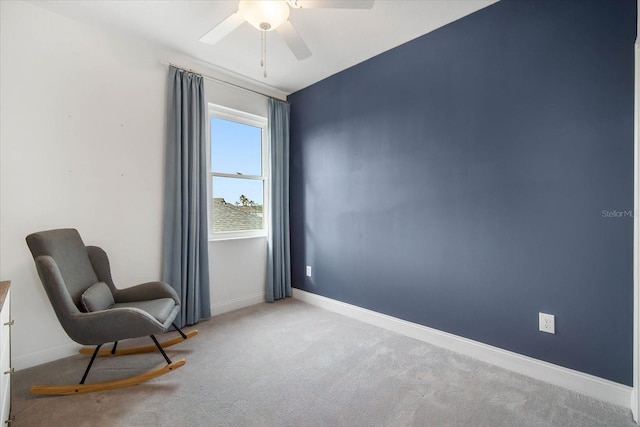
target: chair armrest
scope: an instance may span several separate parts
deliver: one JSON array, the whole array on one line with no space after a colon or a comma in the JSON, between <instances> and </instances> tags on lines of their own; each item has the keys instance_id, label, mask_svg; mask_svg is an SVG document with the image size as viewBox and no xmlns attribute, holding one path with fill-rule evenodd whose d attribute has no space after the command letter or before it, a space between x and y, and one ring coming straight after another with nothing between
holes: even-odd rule
<instances>
[{"instance_id":1,"label":"chair armrest","mask_svg":"<svg viewBox=\"0 0 640 427\"><path fill-rule=\"evenodd\" d=\"M70 316L65 326L65 330L71 339L83 345L97 345L132 338L142 337L165 332L166 328L149 314L137 308L113 308L105 310L87 313L79 312Z\"/></svg>"},{"instance_id":2,"label":"chair armrest","mask_svg":"<svg viewBox=\"0 0 640 427\"><path fill-rule=\"evenodd\" d=\"M163 282L148 282L128 288L115 290L114 299L116 303L121 303L151 300L161 298L172 298L176 303L176 305L180 305L180 300L174 289L169 285Z\"/></svg>"}]
</instances>

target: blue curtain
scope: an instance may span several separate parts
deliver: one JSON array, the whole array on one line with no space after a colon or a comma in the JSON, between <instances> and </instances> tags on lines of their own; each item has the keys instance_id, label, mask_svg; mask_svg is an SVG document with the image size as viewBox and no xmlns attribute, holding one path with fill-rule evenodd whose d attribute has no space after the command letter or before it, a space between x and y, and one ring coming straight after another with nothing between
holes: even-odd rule
<instances>
[{"instance_id":1,"label":"blue curtain","mask_svg":"<svg viewBox=\"0 0 640 427\"><path fill-rule=\"evenodd\" d=\"M166 155L163 231L163 280L171 285L181 298L181 312L176 318L176 322L180 327L197 323L199 319L210 317L210 307L208 253L207 204L206 127L208 116L205 100L202 76L170 66L169 71L168 106L168 127Z\"/></svg>"},{"instance_id":2,"label":"blue curtain","mask_svg":"<svg viewBox=\"0 0 640 427\"><path fill-rule=\"evenodd\" d=\"M289 104L275 100L269 98L268 105L268 120L270 143L271 186L270 191L271 213L271 224L268 241L267 264L267 286L266 295L269 302L291 296L290 255L289 206Z\"/></svg>"}]
</instances>

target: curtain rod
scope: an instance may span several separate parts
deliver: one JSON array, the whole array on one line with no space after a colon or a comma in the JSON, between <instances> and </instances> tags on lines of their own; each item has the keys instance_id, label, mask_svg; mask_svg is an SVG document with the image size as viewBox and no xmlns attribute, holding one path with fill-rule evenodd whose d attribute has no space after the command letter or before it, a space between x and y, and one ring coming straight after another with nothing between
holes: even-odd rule
<instances>
[{"instance_id":1,"label":"curtain rod","mask_svg":"<svg viewBox=\"0 0 640 427\"><path fill-rule=\"evenodd\" d=\"M277 98L242 86L232 83L198 72L180 66L169 62L164 63L164 65L172 66L180 70L200 75L204 78L232 87L239 89L259 95L282 102L288 103L288 101Z\"/></svg>"}]
</instances>

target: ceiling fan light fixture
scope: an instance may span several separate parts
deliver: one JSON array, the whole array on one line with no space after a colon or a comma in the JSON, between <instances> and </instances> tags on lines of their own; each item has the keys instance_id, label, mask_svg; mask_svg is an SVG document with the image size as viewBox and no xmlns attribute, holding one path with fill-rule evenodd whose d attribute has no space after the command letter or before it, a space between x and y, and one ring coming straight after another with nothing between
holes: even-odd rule
<instances>
[{"instance_id":1,"label":"ceiling fan light fixture","mask_svg":"<svg viewBox=\"0 0 640 427\"><path fill-rule=\"evenodd\" d=\"M260 30L265 31L273 30L288 20L290 12L289 6L285 1L279 0L263 0L259 1L251 0L243 0L239 2L238 9L240 13L251 25Z\"/></svg>"}]
</instances>

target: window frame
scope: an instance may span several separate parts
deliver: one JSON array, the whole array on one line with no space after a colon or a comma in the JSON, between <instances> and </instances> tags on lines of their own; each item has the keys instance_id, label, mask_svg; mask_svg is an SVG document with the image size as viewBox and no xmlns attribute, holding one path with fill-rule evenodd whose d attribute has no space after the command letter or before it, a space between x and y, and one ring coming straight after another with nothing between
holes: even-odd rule
<instances>
[{"instance_id":1,"label":"window frame","mask_svg":"<svg viewBox=\"0 0 640 427\"><path fill-rule=\"evenodd\" d=\"M211 103L208 103L208 139L207 162L209 179L207 188L208 198L208 232L210 241L263 237L267 237L269 229L270 210L269 185L270 180L268 160L268 123L267 118L242 111ZM213 181L213 177L263 181L263 200L262 213L263 225L262 229L237 231L214 232L212 220ZM211 160L212 141L211 136L211 117L254 127L261 128L261 167L262 175L240 175L213 171Z\"/></svg>"}]
</instances>

